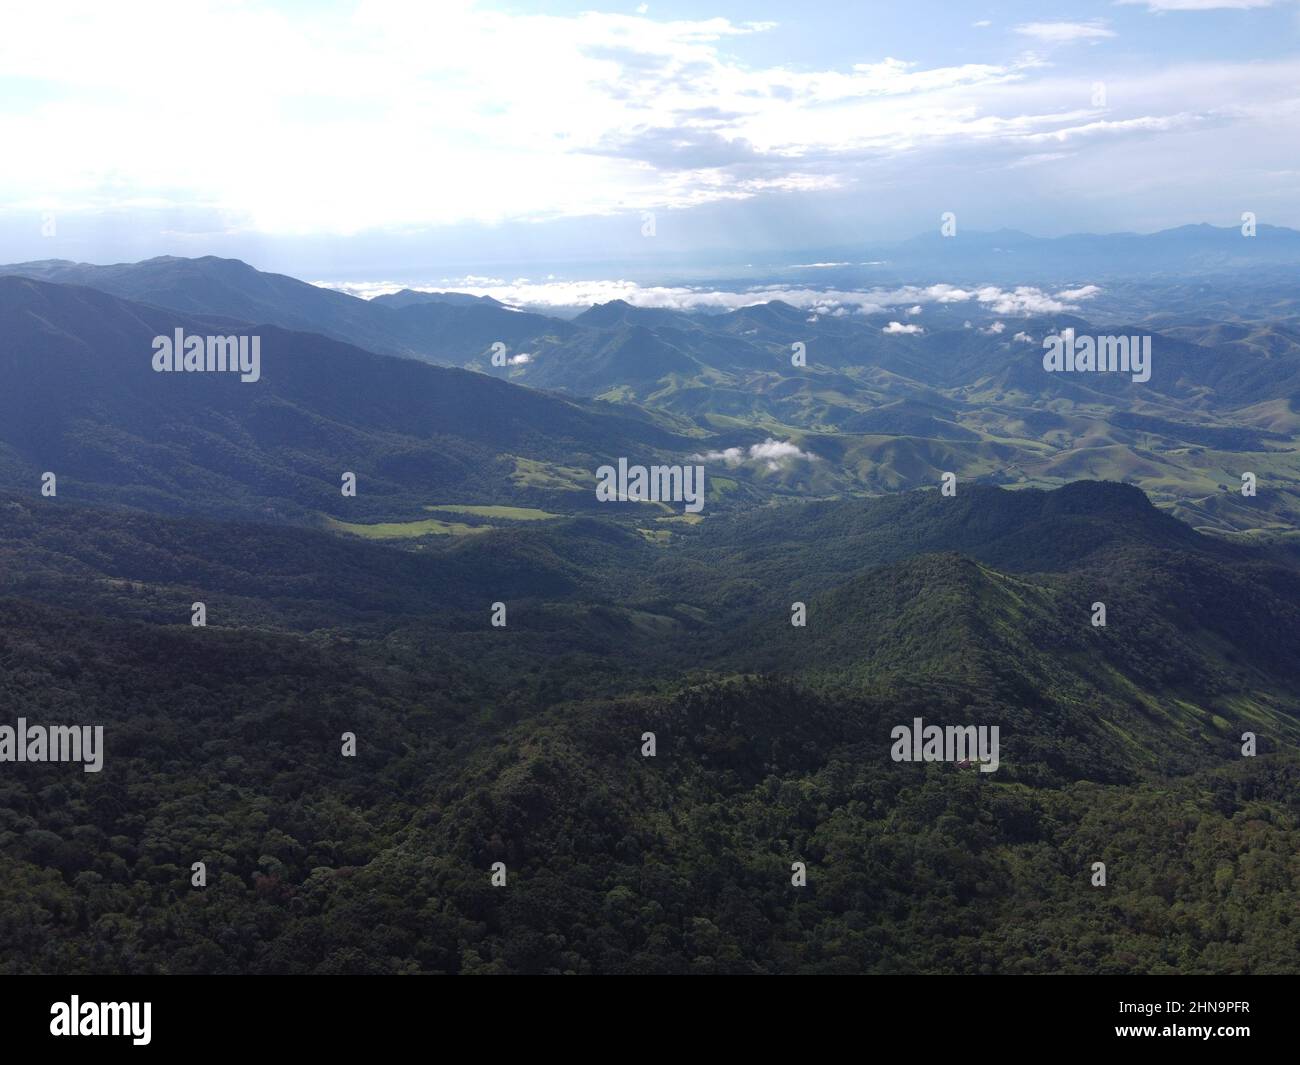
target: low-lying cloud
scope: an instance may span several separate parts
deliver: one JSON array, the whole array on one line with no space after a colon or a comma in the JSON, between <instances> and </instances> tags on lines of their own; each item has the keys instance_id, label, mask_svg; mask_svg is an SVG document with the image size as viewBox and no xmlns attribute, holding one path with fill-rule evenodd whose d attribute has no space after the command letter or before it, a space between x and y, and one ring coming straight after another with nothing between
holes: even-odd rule
<instances>
[{"instance_id":1,"label":"low-lying cloud","mask_svg":"<svg viewBox=\"0 0 1300 1065\"><path fill-rule=\"evenodd\" d=\"M747 448L735 447L690 456L697 461L720 462L729 467L737 467L746 462L762 463L771 472L779 471L782 466L794 461L812 461L818 459L815 454L803 450L791 442L768 438L761 443L752 445Z\"/></svg>"},{"instance_id":2,"label":"low-lying cloud","mask_svg":"<svg viewBox=\"0 0 1300 1065\"><path fill-rule=\"evenodd\" d=\"M488 295L510 306L544 310L578 309L620 299L634 306L688 312L723 313L778 300L817 315L834 316L896 312L908 317L921 313L925 305L973 303L998 316L1016 316L1077 311L1080 303L1098 295L1102 288L1091 284L1053 292L1032 285L1006 289L994 285L963 287L945 283L851 290L766 285L737 290L721 290L703 286L646 286L627 280L500 279L473 276L414 285L393 282L319 283L367 299L408 288L432 292L456 291L476 295Z\"/></svg>"}]
</instances>

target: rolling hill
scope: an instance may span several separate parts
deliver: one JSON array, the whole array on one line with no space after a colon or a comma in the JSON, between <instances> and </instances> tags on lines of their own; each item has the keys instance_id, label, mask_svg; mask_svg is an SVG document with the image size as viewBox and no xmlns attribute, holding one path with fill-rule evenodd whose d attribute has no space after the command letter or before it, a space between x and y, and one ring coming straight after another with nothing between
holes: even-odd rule
<instances>
[{"instance_id":1,"label":"rolling hill","mask_svg":"<svg viewBox=\"0 0 1300 1065\"><path fill-rule=\"evenodd\" d=\"M422 553L290 527L142 516L125 511L0 500L0 680L8 707L32 720L91 718L105 727L105 772L89 774L29 763L6 772L0 816L0 912L11 931L0 950L3 972L1014 972L1294 972L1296 882L1300 571L1262 551L1195 534L1126 486L1082 483L1050 492L976 489L950 500L925 491L871 501L798 504L702 524L659 548L610 520L532 521ZM992 773L891 759L892 728L915 719L1000 727L1000 768ZM790 627L784 587L807 586L808 627ZM500 593L511 601L511 624L493 630L484 599ZM210 599L209 626L188 624L189 597ZM1093 861L1111 870L1106 893L1087 886ZM1092 596L1111 606L1106 628L1089 624ZM791 896L791 863L804 862L809 887ZM1259 734L1258 757L1240 757L1241 731ZM207 865L207 887L188 887L194 860ZM491 863L505 863L507 889L489 886ZM356 759L338 755L344 733L357 737Z\"/></svg>"},{"instance_id":2,"label":"rolling hill","mask_svg":"<svg viewBox=\"0 0 1300 1065\"><path fill-rule=\"evenodd\" d=\"M884 328L900 314L815 314L777 299L722 314L690 314L611 301L566 320L509 308L488 297L407 290L366 302L228 260L159 259L107 267L51 262L4 267L6 272L81 283L193 315L218 315L337 337L372 350L472 369L536 389L609 402L631 418L646 420L645 408L659 412L659 426L678 435L712 435L718 453L775 439L826 461L739 462L718 473L760 499L771 493L811 496L890 492L933 484L943 471L982 483L1053 486L1081 478L1123 480L1140 486L1171 511L1221 534L1273 532L1300 516L1300 465L1294 397L1300 394L1300 353L1287 320L1217 321L1146 316L1094 322L1077 314L997 315L980 306L923 309L915 335L890 335ZM1125 375L1044 373L1040 340L1066 327L1081 335L1151 336L1152 380L1136 385ZM1261 505L1227 499L1248 469L1261 481ZM1179 247L1221 240L1217 232L1166 236ZM461 502L491 504L517 498L479 493ZM804 344L807 366L791 364L795 343ZM515 479L546 482L531 468ZM505 350L505 365L494 365L493 352Z\"/></svg>"},{"instance_id":3,"label":"rolling hill","mask_svg":"<svg viewBox=\"0 0 1300 1065\"><path fill-rule=\"evenodd\" d=\"M315 335L191 315L121 300L87 288L0 277L0 365L12 384L0 399L0 484L37 493L43 471L57 473L59 497L157 510L304 520L321 513L350 519L425 517L422 506L437 502L534 504L559 497L567 510L594 506L594 469L621 456L655 456L698 449L706 438L680 435L681 423L631 407L586 404L518 387L478 374L377 355ZM257 334L261 342L260 380L246 383L231 373L157 373L152 366L154 336L172 336L178 328L188 335ZM356 472L360 489L352 500L340 496L341 474Z\"/></svg>"}]
</instances>

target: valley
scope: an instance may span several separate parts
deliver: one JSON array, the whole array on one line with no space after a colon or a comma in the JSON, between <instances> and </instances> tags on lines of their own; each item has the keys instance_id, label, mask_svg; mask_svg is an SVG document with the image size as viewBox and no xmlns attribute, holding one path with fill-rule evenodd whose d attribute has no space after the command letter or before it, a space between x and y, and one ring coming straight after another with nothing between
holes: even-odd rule
<instances>
[{"instance_id":1,"label":"valley","mask_svg":"<svg viewBox=\"0 0 1300 1065\"><path fill-rule=\"evenodd\" d=\"M669 311L613 301L567 320L513 309L491 299L408 291L368 302L221 260L201 259L101 268L32 264L0 268L12 288L18 271L91 283L190 314L257 313L246 321L315 326L374 341L399 313L419 312L421 346L375 346L408 356L407 363L376 361L373 382L389 406L349 411L342 395L358 390L344 378L327 406L299 368L314 359L332 380L339 357L313 351L303 334L270 331L267 342L282 345L280 378L248 408L298 422L296 460L309 442L372 432L378 416L390 435L428 429L409 410L410 395L455 396L441 444L441 472L424 444L410 439L368 470L367 520L416 518L400 487L472 486L466 505L521 505L570 514L589 507L596 467L621 456L633 462L711 454L712 508L771 500L878 494L934 486L946 471L966 482L1049 488L1082 478L1136 483L1159 505L1205 531L1232 536L1283 535L1300 517L1300 337L1282 310L1274 321L1139 325L1150 311L1122 321L1083 318L1093 300L1105 307L1107 288L1056 314L996 314L996 301L952 300L892 311L838 315L831 301L812 313L776 300L721 314ZM1149 382L1096 374L1044 373L1044 343L1064 329L1080 336L1135 336L1153 351ZM523 441L506 433L513 406L553 428L551 445L533 454L470 455L487 433L499 449ZM323 500L314 509L300 481L325 477L296 464L274 512L305 521L311 509L343 521ZM446 376L417 369L416 359L474 372L449 390ZM491 354L497 342L531 357L517 366L494 367ZM1259 477L1259 496L1244 501L1238 492L1244 471ZM915 323L915 334L890 335L887 324L902 315ZM150 488L181 500L171 473ZM528 387L529 391L499 391L492 377ZM803 344L807 362L794 366L791 345ZM253 436L226 448L272 445ZM589 446L598 437L609 446L600 455ZM244 489L224 488L234 506Z\"/></svg>"},{"instance_id":2,"label":"valley","mask_svg":"<svg viewBox=\"0 0 1300 1065\"><path fill-rule=\"evenodd\" d=\"M382 313L418 310L439 352L379 353L296 327L284 292L322 310L319 327L376 320L376 312L271 279L240 324L227 318L249 270L203 260L112 268L139 301L65 281L0 275L0 562L0 692L15 717L102 726L102 773L7 764L0 815L0 972L400 972L1293 972L1300 808L1300 564L1295 357L1282 328L1115 327L1151 339L1151 378L1043 373L1043 347L1013 337L1110 333L1080 316L922 311L918 332L888 332L891 316L813 314L776 300L716 315L604 304L567 320L504 308L489 299L406 293ZM150 339L175 332L259 336L259 378L152 371ZM600 498L599 470L702 470L698 500ZM897 731L919 721L986 737L981 762L892 758ZM493 368L494 342L535 357ZM202 892L187 886L193 861L211 871ZM1089 885L1094 862L1110 870L1104 895ZM57 495L41 495L42 473L58 473Z\"/></svg>"}]
</instances>

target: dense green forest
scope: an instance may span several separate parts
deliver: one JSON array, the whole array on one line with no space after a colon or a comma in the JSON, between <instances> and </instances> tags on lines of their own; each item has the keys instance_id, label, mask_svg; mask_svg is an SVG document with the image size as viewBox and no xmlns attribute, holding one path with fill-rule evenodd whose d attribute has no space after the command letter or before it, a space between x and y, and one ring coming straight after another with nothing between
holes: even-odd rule
<instances>
[{"instance_id":1,"label":"dense green forest","mask_svg":"<svg viewBox=\"0 0 1300 1065\"><path fill-rule=\"evenodd\" d=\"M933 492L721 515L656 545L619 518L525 523L410 549L310 530L156 517L24 498L0 499L0 672L6 721L102 723L107 754L99 774L64 764L5 764L0 787L0 972L1094 972L1293 972L1300 968L1300 624L1300 574L1286 552L1226 544L1194 533L1126 486L1080 483L1052 492L973 489L950 501ZM1002 752L997 772L890 760L890 729L914 720L1000 726ZM1093 600L1108 602L1106 628L1089 624ZM190 625L191 602L206 602L208 626ZM491 626L491 603L505 600L508 624ZM792 601L806 603L807 626L790 625ZM1258 755L1241 755L1245 731L1257 734ZM206 863L206 886L192 886L192 863ZM356 735L356 757L342 756L344 732Z\"/></svg>"}]
</instances>

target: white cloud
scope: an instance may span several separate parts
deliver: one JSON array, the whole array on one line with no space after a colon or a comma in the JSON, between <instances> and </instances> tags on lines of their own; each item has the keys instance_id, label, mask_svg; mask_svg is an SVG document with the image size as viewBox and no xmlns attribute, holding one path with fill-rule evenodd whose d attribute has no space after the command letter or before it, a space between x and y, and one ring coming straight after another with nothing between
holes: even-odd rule
<instances>
[{"instance_id":1,"label":"white cloud","mask_svg":"<svg viewBox=\"0 0 1300 1065\"><path fill-rule=\"evenodd\" d=\"M1019 342L1034 343L1034 338L1027 333L1022 331L1020 331L1013 335L1013 341Z\"/></svg>"},{"instance_id":2,"label":"white cloud","mask_svg":"<svg viewBox=\"0 0 1300 1065\"><path fill-rule=\"evenodd\" d=\"M637 159L596 154L611 133L631 125L672 130L682 111L701 105L716 81L733 81L743 72L719 53L721 42L770 30L771 23L733 23L726 19L666 20L590 12L569 16L504 13L466 1L363 0L294 13L240 0L208 0L178 7L163 0L142 0L125 13L85 0L51 0L6 14L0 61L8 85L0 106L0 136L8 158L26 162L0 171L0 203L41 196L61 209L118 207L128 201L203 207L220 213L228 229L278 233L333 232L611 213L631 202L640 206L677 205L834 183L834 176L801 174L794 164L726 186L708 179L668 181ZM160 151L178 128L205 150ZM8 87L25 81L42 87L28 99ZM681 74L698 68L702 71L698 91ZM254 77L228 77L234 60Z\"/></svg>"},{"instance_id":3,"label":"white cloud","mask_svg":"<svg viewBox=\"0 0 1300 1065\"><path fill-rule=\"evenodd\" d=\"M720 461L729 466L736 466L745 461L746 454L744 449L737 447L733 447L723 450L718 450L697 454L690 456L695 461Z\"/></svg>"},{"instance_id":4,"label":"white cloud","mask_svg":"<svg viewBox=\"0 0 1300 1065\"><path fill-rule=\"evenodd\" d=\"M887 326L882 328L882 333L889 335L914 335L924 333L924 327L914 324L905 324L895 321L891 321Z\"/></svg>"},{"instance_id":5,"label":"white cloud","mask_svg":"<svg viewBox=\"0 0 1300 1065\"><path fill-rule=\"evenodd\" d=\"M1000 321L996 321L986 328L979 331L985 335L1000 335L1005 329L1005 323Z\"/></svg>"},{"instance_id":6,"label":"white cloud","mask_svg":"<svg viewBox=\"0 0 1300 1065\"><path fill-rule=\"evenodd\" d=\"M1083 136L1106 134L1142 132L1165 132L1185 128L1206 121L1208 116L1191 113L1181 113L1161 116L1141 116L1120 120L1100 120L1073 125L1063 126L1054 130L1023 134L1019 139L1026 144L1045 142L1061 143Z\"/></svg>"},{"instance_id":7,"label":"white cloud","mask_svg":"<svg viewBox=\"0 0 1300 1065\"><path fill-rule=\"evenodd\" d=\"M1072 301L1088 299L1100 293L1102 289L1095 285L1086 285L1078 288L1063 290L1056 295L1060 300Z\"/></svg>"},{"instance_id":8,"label":"white cloud","mask_svg":"<svg viewBox=\"0 0 1300 1065\"><path fill-rule=\"evenodd\" d=\"M751 446L749 450L750 457L756 459L778 459L791 458L810 459L815 457L810 453L806 453L791 442L769 438L762 443Z\"/></svg>"},{"instance_id":9,"label":"white cloud","mask_svg":"<svg viewBox=\"0 0 1300 1065\"><path fill-rule=\"evenodd\" d=\"M1074 300L1090 297L1101 290L1095 285L1069 291L1077 294L1071 298L1064 292L1053 296L1034 286L1018 286L1013 290L1004 290L994 286L984 286L975 291L975 298L994 313L1002 315L1026 315L1048 313L1058 313L1069 310L1077 310ZM1086 296L1076 295L1089 289Z\"/></svg>"},{"instance_id":10,"label":"white cloud","mask_svg":"<svg viewBox=\"0 0 1300 1065\"><path fill-rule=\"evenodd\" d=\"M787 462L796 460L811 461L817 460L818 456L810 452L804 451L792 442L776 440L770 437L761 443L752 445L747 449L735 447L693 455L693 459L700 461L722 462L726 465L732 467L738 466L747 461L763 463L769 471L777 471Z\"/></svg>"},{"instance_id":11,"label":"white cloud","mask_svg":"<svg viewBox=\"0 0 1300 1065\"><path fill-rule=\"evenodd\" d=\"M427 284L388 282L316 282L322 286L369 298L409 288L418 291L440 292L451 291L490 296L512 307L581 309L619 299L634 306L693 312L727 312L778 300L818 315L841 317L851 313L876 315L904 305L908 316L919 314L927 304L948 305L974 302L995 314L1007 316L1076 311L1079 303L1102 292L1097 285L1086 285L1053 293L1032 285L1007 289L994 285L966 288L946 283L857 290L838 290L761 285L740 291L715 289L704 286L643 286L630 280L532 281L524 277L510 281L472 276L460 278L443 278ZM891 323L886 333L922 332L922 326Z\"/></svg>"},{"instance_id":12,"label":"white cloud","mask_svg":"<svg viewBox=\"0 0 1300 1065\"><path fill-rule=\"evenodd\" d=\"M510 357L506 360L509 365L519 365L526 364L532 361L534 357L532 353L520 353Z\"/></svg>"},{"instance_id":13,"label":"white cloud","mask_svg":"<svg viewBox=\"0 0 1300 1065\"><path fill-rule=\"evenodd\" d=\"M1055 44L1072 42L1082 40L1095 40L1116 37L1115 33L1099 20L1086 22L1076 22L1062 21L1025 23L1015 27L1015 32L1021 35L1031 37L1041 42Z\"/></svg>"},{"instance_id":14,"label":"white cloud","mask_svg":"<svg viewBox=\"0 0 1300 1065\"><path fill-rule=\"evenodd\" d=\"M1149 67L1106 79L1128 110L1103 117L1081 105L1098 70L1045 80L1050 65L1032 55L939 67L893 56L843 67L766 65L733 54L748 39L782 32L773 23L606 13L540 14L494 10L468 1L362 0L303 13L234 0L205 0L180 7L162 0L141 0L125 14L92 0L45 0L7 10L0 54L7 89L0 101L0 141L13 165L0 169L0 203L27 210L37 204L69 212L147 205L208 211L227 232L348 234L372 230L407 233L436 225L548 220L847 190L892 156L954 167L959 146L1027 148L1077 137L1157 136L1204 122L1251 122L1290 116L1267 140L1279 143L1293 124L1294 61ZM1023 22L1016 33L1042 44L1104 39L1115 32L1095 21ZM179 129L204 150L160 150ZM208 72L228 70L233 55L255 78L210 77Z\"/></svg>"}]
</instances>

